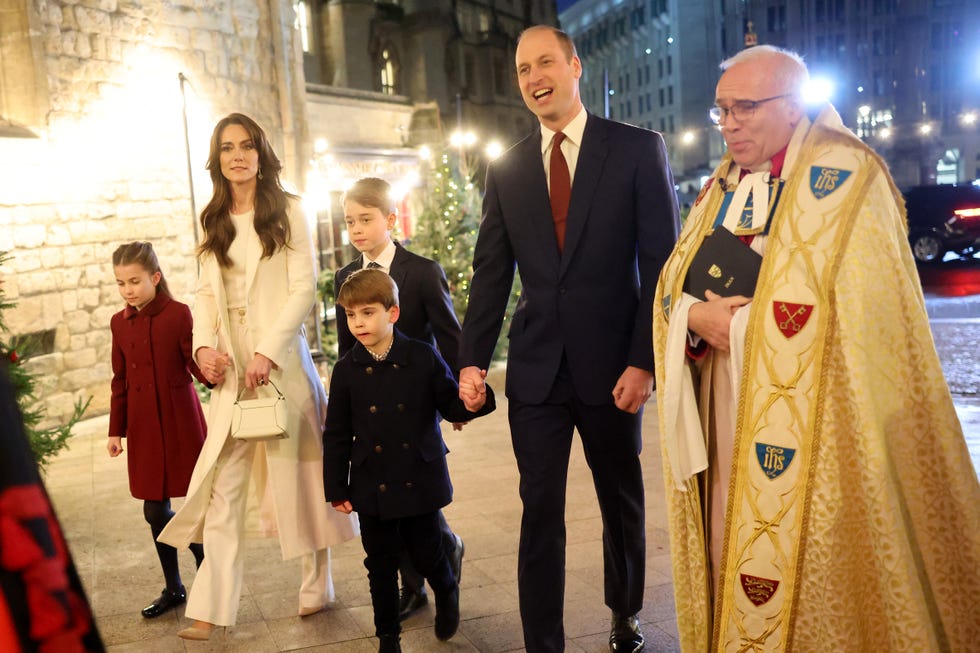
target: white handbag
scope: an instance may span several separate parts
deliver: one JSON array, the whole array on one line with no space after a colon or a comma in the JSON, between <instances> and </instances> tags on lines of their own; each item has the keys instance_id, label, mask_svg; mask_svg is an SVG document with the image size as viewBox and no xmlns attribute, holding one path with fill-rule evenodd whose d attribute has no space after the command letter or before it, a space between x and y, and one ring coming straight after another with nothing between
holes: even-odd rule
<instances>
[{"instance_id":1,"label":"white handbag","mask_svg":"<svg viewBox=\"0 0 980 653\"><path fill-rule=\"evenodd\" d=\"M285 398L270 378L269 383L276 392L276 396L241 400L244 387L240 392L232 408L231 434L233 438L245 441L261 441L287 438L287 411Z\"/></svg>"}]
</instances>

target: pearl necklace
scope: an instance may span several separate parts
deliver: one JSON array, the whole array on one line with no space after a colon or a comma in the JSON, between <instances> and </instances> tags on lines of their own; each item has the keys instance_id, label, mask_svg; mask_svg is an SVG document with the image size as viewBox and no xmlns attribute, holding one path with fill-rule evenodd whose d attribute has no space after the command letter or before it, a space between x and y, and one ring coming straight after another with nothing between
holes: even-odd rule
<instances>
[{"instance_id":1,"label":"pearl necklace","mask_svg":"<svg viewBox=\"0 0 980 653\"><path fill-rule=\"evenodd\" d=\"M369 354L373 357L376 362L380 362L385 360L391 349L394 341L393 337L388 345L387 349L381 354L376 353L371 349L366 346L365 347Z\"/></svg>"}]
</instances>

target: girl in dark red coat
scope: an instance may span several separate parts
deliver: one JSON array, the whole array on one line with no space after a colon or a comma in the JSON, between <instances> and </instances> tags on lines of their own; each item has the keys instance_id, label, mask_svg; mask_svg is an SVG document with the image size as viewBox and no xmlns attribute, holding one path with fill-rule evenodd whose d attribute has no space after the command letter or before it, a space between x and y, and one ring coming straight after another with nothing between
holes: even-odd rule
<instances>
[{"instance_id":1,"label":"girl in dark red coat","mask_svg":"<svg viewBox=\"0 0 980 653\"><path fill-rule=\"evenodd\" d=\"M111 318L113 372L108 445L109 456L116 457L122 453L122 438L127 436L129 445L128 468L131 494L144 502L144 516L149 525L167 584L160 596L141 611L145 618L156 617L186 601L186 592L180 578L176 548L155 540L173 515L169 498L185 496L191 475L206 434L203 412L190 375L206 382L191 357L192 319L188 306L172 298L151 244L147 242L133 242L118 247L112 257L117 286L128 306ZM202 544L191 544L190 548L199 567L204 557Z\"/></svg>"}]
</instances>

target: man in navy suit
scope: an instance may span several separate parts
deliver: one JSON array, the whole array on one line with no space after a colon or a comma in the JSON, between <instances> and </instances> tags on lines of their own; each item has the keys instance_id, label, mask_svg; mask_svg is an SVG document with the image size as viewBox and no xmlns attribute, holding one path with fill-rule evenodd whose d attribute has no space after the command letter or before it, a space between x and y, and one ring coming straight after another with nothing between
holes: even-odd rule
<instances>
[{"instance_id":1,"label":"man in navy suit","mask_svg":"<svg viewBox=\"0 0 980 653\"><path fill-rule=\"evenodd\" d=\"M517 76L524 101L539 120L540 128L490 164L459 358L461 384L476 387L490 360L501 328L516 264L523 288L510 328L506 384L512 440L519 471L523 508L518 567L520 605L526 650L530 653L564 650L563 609L565 545L565 495L569 454L574 429L578 429L593 476L603 524L605 602L612 611L610 651L635 653L644 649L637 614L642 607L645 558L644 492L639 456L641 445L641 409L653 391L652 303L660 268L672 249L679 225L676 197L663 140L659 134L599 118L585 111L577 88L582 69L570 37L551 26L535 26L522 33L516 51Z\"/></svg>"}]
</instances>

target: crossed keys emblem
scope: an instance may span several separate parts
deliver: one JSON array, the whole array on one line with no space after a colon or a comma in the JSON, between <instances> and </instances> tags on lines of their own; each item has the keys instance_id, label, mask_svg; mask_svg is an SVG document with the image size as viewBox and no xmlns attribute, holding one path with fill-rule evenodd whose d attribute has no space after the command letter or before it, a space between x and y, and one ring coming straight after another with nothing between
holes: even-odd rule
<instances>
[{"instance_id":1,"label":"crossed keys emblem","mask_svg":"<svg viewBox=\"0 0 980 653\"><path fill-rule=\"evenodd\" d=\"M791 338L799 333L808 321L813 311L814 306L811 304L801 304L778 301L773 302L773 312L775 321L779 330L787 339Z\"/></svg>"}]
</instances>

